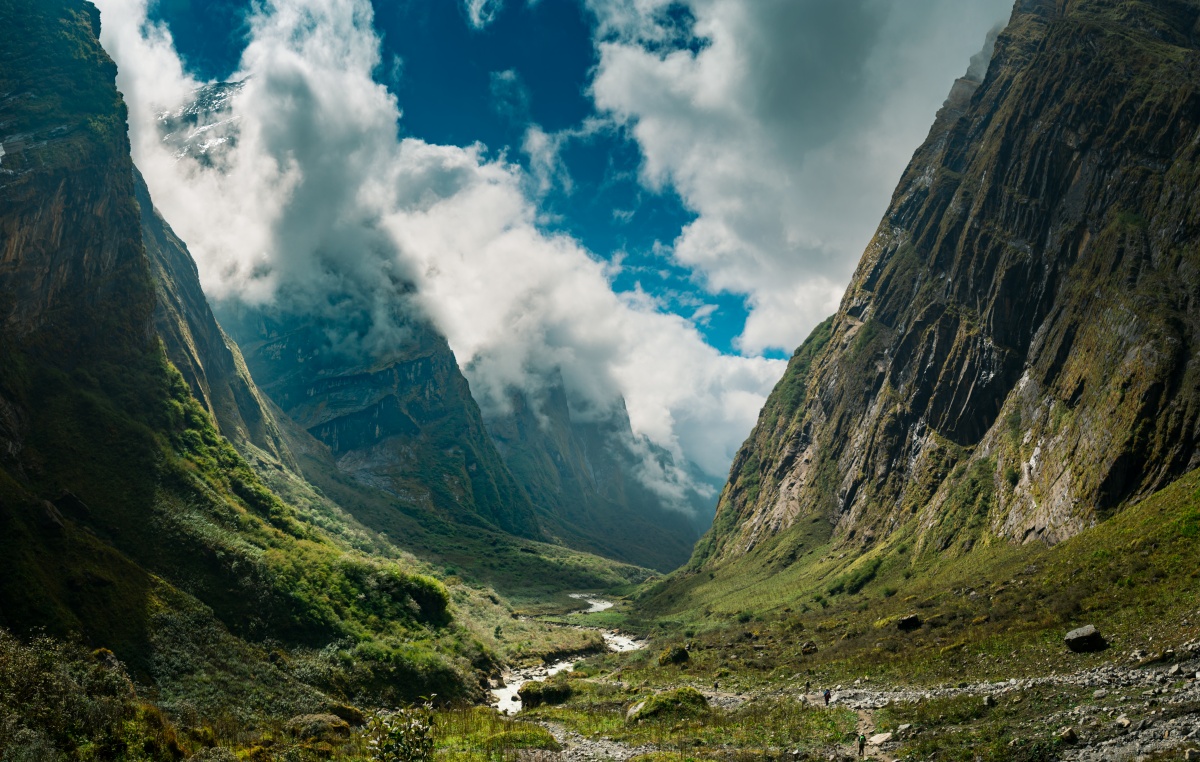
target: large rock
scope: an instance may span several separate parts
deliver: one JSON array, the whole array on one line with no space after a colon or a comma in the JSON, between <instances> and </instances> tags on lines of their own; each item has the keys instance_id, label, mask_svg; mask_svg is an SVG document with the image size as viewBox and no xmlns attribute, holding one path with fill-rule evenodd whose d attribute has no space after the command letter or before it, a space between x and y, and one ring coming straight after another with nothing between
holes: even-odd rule
<instances>
[{"instance_id":1,"label":"large rock","mask_svg":"<svg viewBox=\"0 0 1200 762\"><path fill-rule=\"evenodd\" d=\"M1070 631L1065 637L1065 642L1068 648L1075 652L1094 652L1103 650L1108 646L1101 633L1091 624Z\"/></svg>"},{"instance_id":2,"label":"large rock","mask_svg":"<svg viewBox=\"0 0 1200 762\"><path fill-rule=\"evenodd\" d=\"M910 614L901 618L897 622L897 628L902 631L907 632L921 628L922 622L918 614Z\"/></svg>"}]
</instances>

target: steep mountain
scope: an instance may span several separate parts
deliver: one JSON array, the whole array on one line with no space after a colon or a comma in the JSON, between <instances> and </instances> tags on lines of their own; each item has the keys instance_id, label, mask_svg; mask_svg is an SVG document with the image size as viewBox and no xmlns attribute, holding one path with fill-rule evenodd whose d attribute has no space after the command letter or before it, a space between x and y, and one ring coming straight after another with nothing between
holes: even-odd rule
<instances>
[{"instance_id":1,"label":"steep mountain","mask_svg":"<svg viewBox=\"0 0 1200 762\"><path fill-rule=\"evenodd\" d=\"M273 413L260 395L236 345L217 324L200 285L197 269L186 248L155 208L143 178L135 168L135 195L140 211L143 240L149 260L156 292L155 327L171 362L183 375L193 394L217 424L221 434L234 443L253 445L294 469L296 465L283 439Z\"/></svg>"},{"instance_id":2,"label":"steep mountain","mask_svg":"<svg viewBox=\"0 0 1200 762\"><path fill-rule=\"evenodd\" d=\"M666 572L686 562L700 533L696 525L706 520L703 497L693 494L681 497L682 505L673 508L635 476L653 445L636 440L623 406L602 420L573 420L562 384L552 384L539 405L523 394L512 395L510 415L489 417L485 422L506 464L530 496L546 531L567 545ZM653 453L669 460L668 453ZM633 451L641 443L644 452Z\"/></svg>"},{"instance_id":3,"label":"steep mountain","mask_svg":"<svg viewBox=\"0 0 1200 762\"><path fill-rule=\"evenodd\" d=\"M222 311L222 320L242 348L252 375L266 394L309 434L328 447L339 469L367 486L385 491L400 503L414 505L457 522L499 529L522 537L538 538L542 535L528 497L507 470L486 431L480 412L447 342L422 320L414 319L406 328L407 340L392 347L383 358L336 350L329 336L336 327L310 316L282 315L232 304Z\"/></svg>"},{"instance_id":4,"label":"steep mountain","mask_svg":"<svg viewBox=\"0 0 1200 762\"><path fill-rule=\"evenodd\" d=\"M981 542L1057 543L1076 535L1200 465L1200 362L1200 225L1196 190L1200 172L1200 3L1101 0L1019 0L983 81L959 80L902 178L838 310L798 350L734 463L712 532L698 547L695 564L719 565L770 546L789 564L804 554L799 536L865 552L901 531L923 552L966 553Z\"/></svg>"},{"instance_id":5,"label":"steep mountain","mask_svg":"<svg viewBox=\"0 0 1200 762\"><path fill-rule=\"evenodd\" d=\"M169 708L214 716L234 706L241 716L323 710L340 701L395 701L435 691L446 697L476 695L479 670L488 670L495 657L455 614L447 589L412 559L326 501L295 507L273 494L213 424L246 442L281 469L289 457L266 406L204 304L190 257L151 205L134 172L125 127L125 107L114 83L116 68L98 43L99 13L83 0L2 0L0 9L0 294L0 627L22 634L40 631L110 650Z\"/></svg>"}]
</instances>

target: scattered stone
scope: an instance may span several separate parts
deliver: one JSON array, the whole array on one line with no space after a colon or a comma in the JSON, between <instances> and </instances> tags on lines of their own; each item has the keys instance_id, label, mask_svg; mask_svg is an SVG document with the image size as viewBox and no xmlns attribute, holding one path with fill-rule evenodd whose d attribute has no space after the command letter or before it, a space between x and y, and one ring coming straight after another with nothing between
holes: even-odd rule
<instances>
[{"instance_id":1,"label":"scattered stone","mask_svg":"<svg viewBox=\"0 0 1200 762\"><path fill-rule=\"evenodd\" d=\"M996 706L996 702L995 698L991 695L986 695L983 699L983 703L985 707L992 707Z\"/></svg>"},{"instance_id":2,"label":"scattered stone","mask_svg":"<svg viewBox=\"0 0 1200 762\"><path fill-rule=\"evenodd\" d=\"M912 725L907 723L900 725L897 729L896 734L897 738L901 739L906 737L911 734L912 729Z\"/></svg>"},{"instance_id":3,"label":"scattered stone","mask_svg":"<svg viewBox=\"0 0 1200 762\"><path fill-rule=\"evenodd\" d=\"M1192 762L1200 760L1200 750L1193 749L1189 749L1184 752L1184 760L1187 762Z\"/></svg>"},{"instance_id":4,"label":"scattered stone","mask_svg":"<svg viewBox=\"0 0 1200 762\"><path fill-rule=\"evenodd\" d=\"M818 647L815 641L810 640L802 644L801 649L801 653L804 655L810 655L818 652Z\"/></svg>"},{"instance_id":5,"label":"scattered stone","mask_svg":"<svg viewBox=\"0 0 1200 762\"><path fill-rule=\"evenodd\" d=\"M219 747L215 747L203 748L195 754L188 758L189 762L237 762L238 758L229 748Z\"/></svg>"},{"instance_id":6,"label":"scattered stone","mask_svg":"<svg viewBox=\"0 0 1200 762\"><path fill-rule=\"evenodd\" d=\"M1126 715L1121 715L1115 720L1115 724L1119 727L1123 729L1129 728L1132 723Z\"/></svg>"},{"instance_id":7,"label":"scattered stone","mask_svg":"<svg viewBox=\"0 0 1200 762\"><path fill-rule=\"evenodd\" d=\"M1072 652L1091 652L1100 651L1108 646L1101 633L1091 624L1070 631L1065 637L1065 643Z\"/></svg>"},{"instance_id":8,"label":"scattered stone","mask_svg":"<svg viewBox=\"0 0 1200 762\"><path fill-rule=\"evenodd\" d=\"M885 732L883 733L875 734L868 739L868 744L875 746L890 742L893 738L893 734L889 732Z\"/></svg>"},{"instance_id":9,"label":"scattered stone","mask_svg":"<svg viewBox=\"0 0 1200 762\"><path fill-rule=\"evenodd\" d=\"M1093 699L1103 699L1108 695L1108 691L1102 688L1093 692Z\"/></svg>"},{"instance_id":10,"label":"scattered stone","mask_svg":"<svg viewBox=\"0 0 1200 762\"><path fill-rule=\"evenodd\" d=\"M1176 664L1171 666L1167 673L1171 677L1178 676L1181 670L1180 665Z\"/></svg>"},{"instance_id":11,"label":"scattered stone","mask_svg":"<svg viewBox=\"0 0 1200 762\"><path fill-rule=\"evenodd\" d=\"M897 622L897 626L900 631L909 632L920 628L922 623L919 615L913 613L900 618Z\"/></svg>"},{"instance_id":12,"label":"scattered stone","mask_svg":"<svg viewBox=\"0 0 1200 762\"><path fill-rule=\"evenodd\" d=\"M1078 736L1073 727L1066 727L1059 731L1058 738L1061 742L1068 744L1075 744L1078 740Z\"/></svg>"}]
</instances>

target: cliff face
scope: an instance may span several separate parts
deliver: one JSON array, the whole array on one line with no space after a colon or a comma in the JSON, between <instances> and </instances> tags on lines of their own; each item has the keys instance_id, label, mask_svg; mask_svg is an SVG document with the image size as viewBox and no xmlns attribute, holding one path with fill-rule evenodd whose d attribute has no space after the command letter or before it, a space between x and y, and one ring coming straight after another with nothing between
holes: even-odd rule
<instances>
[{"instance_id":1,"label":"cliff face","mask_svg":"<svg viewBox=\"0 0 1200 762\"><path fill-rule=\"evenodd\" d=\"M414 506L466 523L493 527L525 537L540 537L540 529L528 497L507 470L486 431L479 410L446 340L418 320L407 326L408 339L385 358L368 358L334 350L324 324L308 317L271 315L262 311L229 306L221 317L241 346L252 374L272 400L307 432L328 447L339 469L366 485L384 491L405 505Z\"/></svg>"},{"instance_id":2,"label":"cliff face","mask_svg":"<svg viewBox=\"0 0 1200 762\"><path fill-rule=\"evenodd\" d=\"M601 421L573 421L563 386L553 385L540 405L534 405L523 395L513 395L511 415L487 419L488 428L506 464L529 495L547 532L567 545L666 572L685 563L699 534L696 525L708 517L693 517L682 510L703 512L703 498L689 496L702 507L686 504L673 509L635 476L635 469L642 467L641 457L630 449L638 444L623 408Z\"/></svg>"},{"instance_id":3,"label":"cliff face","mask_svg":"<svg viewBox=\"0 0 1200 762\"><path fill-rule=\"evenodd\" d=\"M178 238L155 208L144 180L135 168L135 187L146 254L150 262L156 297L154 325L171 362L183 375L195 397L212 417L225 437L235 444L250 444L295 470L297 466L283 439L278 424L251 378L238 347L217 324L200 285L197 269L184 243Z\"/></svg>"},{"instance_id":4,"label":"cliff face","mask_svg":"<svg viewBox=\"0 0 1200 762\"><path fill-rule=\"evenodd\" d=\"M735 461L713 531L698 550L698 562L740 555L804 518L823 519L843 542L868 545L915 520L925 550L965 551L982 539L1059 542L1199 465L1200 379L1196 350L1200 337L1200 225L1197 183L1200 178L1200 4L1192 2L1116 2L1112 0L1020 0L983 83L960 79L907 170L837 312L801 346Z\"/></svg>"}]
</instances>

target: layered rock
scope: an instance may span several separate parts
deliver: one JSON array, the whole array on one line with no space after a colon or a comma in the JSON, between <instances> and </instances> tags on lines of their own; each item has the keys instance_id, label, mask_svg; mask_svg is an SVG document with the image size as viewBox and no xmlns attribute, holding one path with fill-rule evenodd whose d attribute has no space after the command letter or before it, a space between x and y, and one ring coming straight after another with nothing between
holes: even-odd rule
<instances>
[{"instance_id":1,"label":"layered rock","mask_svg":"<svg viewBox=\"0 0 1200 762\"><path fill-rule=\"evenodd\" d=\"M702 545L698 561L744 554L802 518L825 519L837 539L868 544L915 520L924 549L965 551L982 538L1057 543L1199 465L1200 381L1195 350L1200 336L1200 230L1196 190L1200 172L1200 58L1195 31L1200 7L1193 3L1020 0L982 83L960 79L905 173L835 316L802 345L735 462L719 507L715 531Z\"/></svg>"},{"instance_id":2,"label":"layered rock","mask_svg":"<svg viewBox=\"0 0 1200 762\"><path fill-rule=\"evenodd\" d=\"M457 521L492 527L526 537L540 537L540 529L529 499L506 468L487 433L480 413L447 342L422 320L414 319L406 327L404 341L396 343L384 358L336 348L329 337L334 329L344 333L347 327L307 316L288 315L231 304L222 308L222 321L240 344L253 377L280 408L311 435L327 446L339 469L372 488L383 490L405 505L418 507Z\"/></svg>"},{"instance_id":3,"label":"layered rock","mask_svg":"<svg viewBox=\"0 0 1200 762\"><path fill-rule=\"evenodd\" d=\"M700 494L680 494L675 504L646 485L649 476L637 474L647 458L660 457L670 469L670 454L653 450L653 444L636 439L624 407L599 416L572 416L565 389L561 383L550 385L540 403L532 403L524 394L513 394L510 414L488 416L487 426L507 465L529 495L547 532L567 545L666 572L686 562L701 531L696 525L708 522L711 509Z\"/></svg>"}]
</instances>

